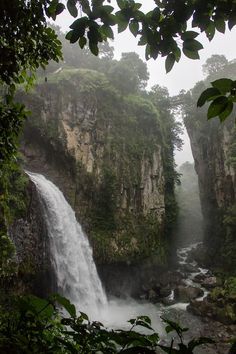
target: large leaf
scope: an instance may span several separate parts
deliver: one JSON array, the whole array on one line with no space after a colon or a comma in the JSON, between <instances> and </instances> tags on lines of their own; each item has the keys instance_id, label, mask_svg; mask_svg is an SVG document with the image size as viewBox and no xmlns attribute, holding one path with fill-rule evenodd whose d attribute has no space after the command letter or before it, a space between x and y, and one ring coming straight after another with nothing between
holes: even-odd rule
<instances>
[{"instance_id":1,"label":"large leaf","mask_svg":"<svg viewBox=\"0 0 236 354\"><path fill-rule=\"evenodd\" d=\"M183 52L185 55L186 56L191 59L195 60L200 58L198 52L196 51L192 51L185 48L183 48Z\"/></svg>"},{"instance_id":2,"label":"large leaf","mask_svg":"<svg viewBox=\"0 0 236 354\"><path fill-rule=\"evenodd\" d=\"M105 35L106 38L109 38L114 39L114 36L112 28L109 26L104 25L100 27L100 32L104 35Z\"/></svg>"},{"instance_id":3,"label":"large leaf","mask_svg":"<svg viewBox=\"0 0 236 354\"><path fill-rule=\"evenodd\" d=\"M224 94L231 91L231 89L233 85L233 81L231 79L223 78L221 79L215 80L215 81L211 83L213 87L218 89L222 94Z\"/></svg>"},{"instance_id":4,"label":"large leaf","mask_svg":"<svg viewBox=\"0 0 236 354\"><path fill-rule=\"evenodd\" d=\"M188 345L188 349L192 350L196 347L203 344L210 344L215 343L215 341L209 338L205 337L199 337L198 339L194 339L189 342Z\"/></svg>"},{"instance_id":5,"label":"large leaf","mask_svg":"<svg viewBox=\"0 0 236 354\"><path fill-rule=\"evenodd\" d=\"M129 25L129 28L132 34L136 37L138 33L139 29L139 23L136 21L131 21Z\"/></svg>"},{"instance_id":6,"label":"large leaf","mask_svg":"<svg viewBox=\"0 0 236 354\"><path fill-rule=\"evenodd\" d=\"M218 18L220 19L216 19L215 22L215 27L219 32L224 33L225 33L225 29L226 25L225 27L225 22L223 18Z\"/></svg>"},{"instance_id":7,"label":"large leaf","mask_svg":"<svg viewBox=\"0 0 236 354\"><path fill-rule=\"evenodd\" d=\"M208 119L210 119L219 115L225 110L228 104L228 100L227 97L223 96L220 96L213 100L213 101L209 107L207 115Z\"/></svg>"},{"instance_id":8,"label":"large leaf","mask_svg":"<svg viewBox=\"0 0 236 354\"><path fill-rule=\"evenodd\" d=\"M61 306L63 306L65 310L69 313L71 317L76 317L76 309L74 305L66 298L58 294L54 294L56 295L53 295L53 299L58 302Z\"/></svg>"},{"instance_id":9,"label":"large leaf","mask_svg":"<svg viewBox=\"0 0 236 354\"><path fill-rule=\"evenodd\" d=\"M232 101L228 101L228 103L223 112L221 113L220 113L219 117L221 122L222 122L231 114L233 110L233 106L234 106Z\"/></svg>"},{"instance_id":10,"label":"large leaf","mask_svg":"<svg viewBox=\"0 0 236 354\"><path fill-rule=\"evenodd\" d=\"M197 51L203 49L203 47L201 43L194 39L186 39L183 44L183 48L188 50L191 51Z\"/></svg>"},{"instance_id":11,"label":"large leaf","mask_svg":"<svg viewBox=\"0 0 236 354\"><path fill-rule=\"evenodd\" d=\"M198 107L202 107L206 102L207 101L212 98L217 96L221 95L220 91L216 88L212 87L203 91L200 96L197 102L197 105Z\"/></svg>"},{"instance_id":12,"label":"large leaf","mask_svg":"<svg viewBox=\"0 0 236 354\"><path fill-rule=\"evenodd\" d=\"M77 17L78 15L78 10L76 6L76 0L68 0L67 3L67 8L69 12L72 15L70 16Z\"/></svg>"},{"instance_id":13,"label":"large leaf","mask_svg":"<svg viewBox=\"0 0 236 354\"><path fill-rule=\"evenodd\" d=\"M184 40L184 41L188 39L193 39L195 38L200 34L194 31L187 31L185 32L181 35L182 40Z\"/></svg>"},{"instance_id":14,"label":"large leaf","mask_svg":"<svg viewBox=\"0 0 236 354\"><path fill-rule=\"evenodd\" d=\"M172 53L170 53L167 57L165 63L165 65L166 73L170 72L173 67L174 64L176 60L175 55Z\"/></svg>"}]
</instances>

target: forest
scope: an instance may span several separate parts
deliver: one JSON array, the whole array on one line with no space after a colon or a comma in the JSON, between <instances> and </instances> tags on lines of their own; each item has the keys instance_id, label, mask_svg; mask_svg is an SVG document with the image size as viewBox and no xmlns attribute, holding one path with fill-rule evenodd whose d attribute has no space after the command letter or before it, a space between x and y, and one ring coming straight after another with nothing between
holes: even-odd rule
<instances>
[{"instance_id":1,"label":"forest","mask_svg":"<svg viewBox=\"0 0 236 354\"><path fill-rule=\"evenodd\" d=\"M203 49L200 31L212 42L216 32L225 33L227 26L231 31L236 23L234 0L154 1L148 13L142 10L142 4L132 0L105 1L101 0L14 0L14 2L0 1L0 82L1 86L0 109L0 353L159 353L236 354L236 164L235 89L236 59L230 60L220 53L208 58L202 68L205 77L189 90L182 90L174 96L156 80L156 84L150 88L147 60L165 58L166 73L170 72L183 56L194 60L199 59L199 51ZM124 52L119 59L115 54L116 34L128 30L145 49L145 61L135 52ZM183 147L183 129L188 133L194 162L185 161L180 167L175 164L175 153ZM67 33L57 25L57 17L72 15L70 29Z\"/></svg>"}]
</instances>

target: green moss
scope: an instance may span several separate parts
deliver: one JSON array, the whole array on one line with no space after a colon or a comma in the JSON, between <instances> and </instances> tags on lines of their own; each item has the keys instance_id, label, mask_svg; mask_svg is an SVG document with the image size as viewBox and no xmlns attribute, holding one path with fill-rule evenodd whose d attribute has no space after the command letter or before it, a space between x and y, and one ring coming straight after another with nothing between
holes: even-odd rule
<instances>
[{"instance_id":1,"label":"green moss","mask_svg":"<svg viewBox=\"0 0 236 354\"><path fill-rule=\"evenodd\" d=\"M16 270L16 264L14 260L15 248L13 243L8 235L8 226L12 223L17 219L25 216L27 210L28 204L28 199L26 189L28 183L28 179L27 177L16 162L11 162L6 164L5 164L1 172L0 193L0 276L5 276L14 273Z\"/></svg>"}]
</instances>

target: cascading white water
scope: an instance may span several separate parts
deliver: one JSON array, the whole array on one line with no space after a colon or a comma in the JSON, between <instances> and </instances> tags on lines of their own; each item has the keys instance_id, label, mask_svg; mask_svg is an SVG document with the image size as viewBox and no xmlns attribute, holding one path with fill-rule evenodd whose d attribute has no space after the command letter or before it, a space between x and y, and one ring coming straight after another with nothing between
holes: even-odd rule
<instances>
[{"instance_id":1,"label":"cascading white water","mask_svg":"<svg viewBox=\"0 0 236 354\"><path fill-rule=\"evenodd\" d=\"M76 306L78 310L86 312L92 319L98 319L100 314L107 305L107 299L97 272L95 264L93 260L92 250L89 244L88 240L76 218L74 212L65 199L61 191L51 182L43 176L38 174L27 172L31 179L34 183L39 193L43 208L43 211L47 226L52 260L56 276L58 292L71 300Z\"/></svg>"}]
</instances>

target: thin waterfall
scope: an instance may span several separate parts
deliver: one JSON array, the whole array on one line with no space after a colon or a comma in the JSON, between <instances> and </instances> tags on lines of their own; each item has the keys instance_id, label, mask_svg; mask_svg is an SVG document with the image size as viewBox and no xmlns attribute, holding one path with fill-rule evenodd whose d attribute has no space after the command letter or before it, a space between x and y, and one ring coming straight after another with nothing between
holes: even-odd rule
<instances>
[{"instance_id":1,"label":"thin waterfall","mask_svg":"<svg viewBox=\"0 0 236 354\"><path fill-rule=\"evenodd\" d=\"M107 299L97 272L89 242L80 225L77 221L74 212L65 199L61 191L51 182L42 175L34 173L27 172L30 178L35 185L39 194L47 226L51 255L52 262L56 276L57 290L58 292L72 301L76 306L79 311L83 311L93 318L98 318L99 314L107 305Z\"/></svg>"}]
</instances>

